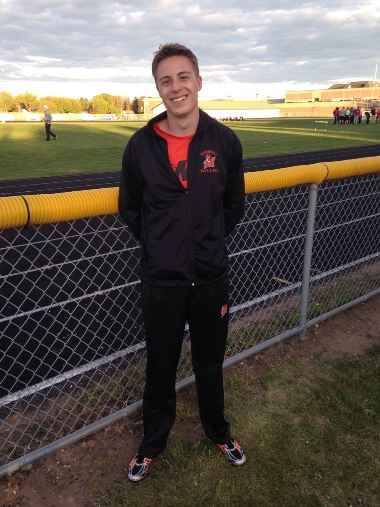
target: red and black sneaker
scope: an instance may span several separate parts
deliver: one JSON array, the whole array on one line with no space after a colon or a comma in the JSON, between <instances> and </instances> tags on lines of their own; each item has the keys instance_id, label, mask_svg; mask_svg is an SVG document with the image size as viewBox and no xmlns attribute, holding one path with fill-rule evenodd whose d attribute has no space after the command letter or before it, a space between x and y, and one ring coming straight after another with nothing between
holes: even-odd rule
<instances>
[{"instance_id":1,"label":"red and black sneaker","mask_svg":"<svg viewBox=\"0 0 380 507\"><path fill-rule=\"evenodd\" d=\"M140 481L145 478L148 473L149 466L153 459L154 458L145 458L141 455L137 454L131 461L129 465L128 474L128 479L134 482Z\"/></svg>"},{"instance_id":2,"label":"red and black sneaker","mask_svg":"<svg viewBox=\"0 0 380 507\"><path fill-rule=\"evenodd\" d=\"M238 443L232 438L228 443L224 444L216 444L219 448L224 454L229 462L235 465L241 465L245 463L246 459L246 455L244 451Z\"/></svg>"}]
</instances>

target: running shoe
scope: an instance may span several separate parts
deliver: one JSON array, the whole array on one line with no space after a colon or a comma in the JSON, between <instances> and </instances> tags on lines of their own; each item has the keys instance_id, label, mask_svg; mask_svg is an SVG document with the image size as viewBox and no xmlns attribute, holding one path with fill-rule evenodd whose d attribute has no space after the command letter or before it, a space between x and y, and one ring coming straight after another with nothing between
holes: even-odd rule
<instances>
[{"instance_id":1,"label":"running shoe","mask_svg":"<svg viewBox=\"0 0 380 507\"><path fill-rule=\"evenodd\" d=\"M232 438L228 443L224 444L216 444L219 448L225 455L228 461L234 465L241 465L245 463L246 459L246 455L240 445Z\"/></svg>"},{"instance_id":2,"label":"running shoe","mask_svg":"<svg viewBox=\"0 0 380 507\"><path fill-rule=\"evenodd\" d=\"M137 454L131 461L129 465L128 474L128 479L134 482L140 481L145 478L148 473L149 466L153 459L154 458L145 458L141 455Z\"/></svg>"}]
</instances>

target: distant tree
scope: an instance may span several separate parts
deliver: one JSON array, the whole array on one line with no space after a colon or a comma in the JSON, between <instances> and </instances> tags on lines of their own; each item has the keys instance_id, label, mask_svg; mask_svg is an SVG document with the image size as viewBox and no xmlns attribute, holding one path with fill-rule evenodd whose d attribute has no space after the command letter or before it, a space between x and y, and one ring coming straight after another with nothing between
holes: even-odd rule
<instances>
[{"instance_id":1,"label":"distant tree","mask_svg":"<svg viewBox=\"0 0 380 507\"><path fill-rule=\"evenodd\" d=\"M90 108L90 102L87 98L79 97L81 98L77 100L79 101L81 108L81 112L89 112Z\"/></svg>"},{"instance_id":2,"label":"distant tree","mask_svg":"<svg viewBox=\"0 0 380 507\"><path fill-rule=\"evenodd\" d=\"M66 101L65 105L66 111L64 112L79 113L82 111L82 105L80 100L79 99L75 99L69 98L71 99L66 99Z\"/></svg>"},{"instance_id":3,"label":"distant tree","mask_svg":"<svg viewBox=\"0 0 380 507\"><path fill-rule=\"evenodd\" d=\"M140 113L143 113L144 111L144 100L145 96L139 98L139 109Z\"/></svg>"},{"instance_id":4,"label":"distant tree","mask_svg":"<svg viewBox=\"0 0 380 507\"><path fill-rule=\"evenodd\" d=\"M94 113L101 114L105 114L109 112L109 103L105 99L98 95L93 98L91 102L91 109Z\"/></svg>"},{"instance_id":5,"label":"distant tree","mask_svg":"<svg viewBox=\"0 0 380 507\"><path fill-rule=\"evenodd\" d=\"M74 99L65 97L54 97L53 100L54 105L51 111L61 113L78 113L82 110L80 101L78 99Z\"/></svg>"},{"instance_id":6,"label":"distant tree","mask_svg":"<svg viewBox=\"0 0 380 507\"><path fill-rule=\"evenodd\" d=\"M38 111L40 102L37 96L29 92L25 92L27 93L16 95L15 99L17 103L21 108L25 109L30 112L34 112Z\"/></svg>"},{"instance_id":7,"label":"distant tree","mask_svg":"<svg viewBox=\"0 0 380 507\"><path fill-rule=\"evenodd\" d=\"M114 112L115 114L119 114L123 111L124 107L124 99L120 96L114 96L114 104L113 102Z\"/></svg>"},{"instance_id":8,"label":"distant tree","mask_svg":"<svg viewBox=\"0 0 380 507\"><path fill-rule=\"evenodd\" d=\"M65 113L69 111L65 111L65 103L67 100L66 98L60 97L55 97L54 102L54 108L50 110L52 111L50 112Z\"/></svg>"},{"instance_id":9,"label":"distant tree","mask_svg":"<svg viewBox=\"0 0 380 507\"><path fill-rule=\"evenodd\" d=\"M123 105L123 110L128 111L130 111L132 109L131 102L129 98L130 97L125 97Z\"/></svg>"},{"instance_id":10,"label":"distant tree","mask_svg":"<svg viewBox=\"0 0 380 507\"><path fill-rule=\"evenodd\" d=\"M123 98L120 96L116 96L105 93L102 93L102 94L94 96L92 100L93 103L96 99L100 99L108 103L107 112L110 113L115 114L119 114L122 112L124 104Z\"/></svg>"},{"instance_id":11,"label":"distant tree","mask_svg":"<svg viewBox=\"0 0 380 507\"><path fill-rule=\"evenodd\" d=\"M0 111L3 112L8 112L15 111L17 108L17 104L15 99L11 93L4 91L0 93Z\"/></svg>"},{"instance_id":12,"label":"distant tree","mask_svg":"<svg viewBox=\"0 0 380 507\"><path fill-rule=\"evenodd\" d=\"M43 105L47 104L52 113L74 113L85 112L103 114L110 113L118 115L123 111L132 111L138 114L143 113L144 103L144 97L134 97L132 102L128 96L116 96L104 93L95 96L90 100L86 98L82 97L75 99L64 97L45 96L40 98L29 92L25 92L14 97L8 92L0 92L0 110L13 110L24 109L30 112L42 111Z\"/></svg>"},{"instance_id":13,"label":"distant tree","mask_svg":"<svg viewBox=\"0 0 380 507\"><path fill-rule=\"evenodd\" d=\"M131 107L132 111L136 114L140 114L141 112L140 100L136 97L134 97L133 102L132 100Z\"/></svg>"},{"instance_id":14,"label":"distant tree","mask_svg":"<svg viewBox=\"0 0 380 507\"><path fill-rule=\"evenodd\" d=\"M55 113L59 112L59 98L51 96L44 96L46 97L41 97L39 101L39 106L38 110L43 111L43 106L46 105L48 106L51 113Z\"/></svg>"},{"instance_id":15,"label":"distant tree","mask_svg":"<svg viewBox=\"0 0 380 507\"><path fill-rule=\"evenodd\" d=\"M132 102L131 107L134 113L136 114L140 114L144 112L144 96L138 97L140 98L134 97L134 98Z\"/></svg>"},{"instance_id":16,"label":"distant tree","mask_svg":"<svg viewBox=\"0 0 380 507\"><path fill-rule=\"evenodd\" d=\"M96 99L100 99L104 101L108 104L107 108L107 112L110 110L113 104L113 96L110 96L112 95L105 93L101 93L103 94L95 95L93 98L93 102L95 98Z\"/></svg>"}]
</instances>

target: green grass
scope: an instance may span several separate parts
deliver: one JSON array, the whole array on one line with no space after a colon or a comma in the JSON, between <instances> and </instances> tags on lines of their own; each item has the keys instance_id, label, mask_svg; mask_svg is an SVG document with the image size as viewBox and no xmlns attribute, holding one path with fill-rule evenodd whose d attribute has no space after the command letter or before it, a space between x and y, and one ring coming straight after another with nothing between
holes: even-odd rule
<instances>
[{"instance_id":1,"label":"green grass","mask_svg":"<svg viewBox=\"0 0 380 507\"><path fill-rule=\"evenodd\" d=\"M66 123L54 122L52 129L58 136L57 141L51 140L48 145L45 141L44 125L40 122L10 123L0 123L0 155L1 165L0 176L1 180L73 174L94 173L119 170L121 166L121 159L126 144L133 133L144 125L144 123L111 122L81 123ZM329 125L327 131L319 128L316 132L314 118L285 119L258 120L239 122L226 122L237 134L242 141L244 158L257 157L368 145L378 142L380 129L378 125Z\"/></svg>"},{"instance_id":2,"label":"green grass","mask_svg":"<svg viewBox=\"0 0 380 507\"><path fill-rule=\"evenodd\" d=\"M226 399L227 415L233 426L234 432L243 443L248 456L247 463L242 467L234 467L228 464L214 446L200 436L193 435L192 442L177 435L163 454L152 463L150 476L140 484L124 483L112 495L106 507L123 507L131 505L148 505L152 507L232 507L236 506L259 507L297 507L380 506L379 476L380 472L380 346L376 346L363 356L345 357L329 361L319 358L300 358L271 368L270 373L257 380L236 378L236 374L226 375ZM192 416L196 427L197 409L191 398L187 410L182 409L188 422Z\"/></svg>"},{"instance_id":3,"label":"green grass","mask_svg":"<svg viewBox=\"0 0 380 507\"><path fill-rule=\"evenodd\" d=\"M51 130L58 135L57 142L52 139L48 144L45 140L45 132L43 123L34 123L0 124L0 154L1 166L0 179L7 179L30 178L71 174L98 173L119 170L124 149L129 137L143 124L139 123L124 123L108 122L91 124L83 123L54 123Z\"/></svg>"},{"instance_id":4,"label":"green grass","mask_svg":"<svg viewBox=\"0 0 380 507\"><path fill-rule=\"evenodd\" d=\"M375 144L379 142L380 127L376 129L376 125L334 125L330 122L326 131L320 127L315 131L315 118L289 119L272 120L259 120L227 124L233 128L241 140L243 147L244 157L246 158L314 151L335 149Z\"/></svg>"},{"instance_id":5,"label":"green grass","mask_svg":"<svg viewBox=\"0 0 380 507\"><path fill-rule=\"evenodd\" d=\"M152 507L241 507L295 507L380 506L379 476L380 472L380 346L359 357L346 357L333 361L325 361L319 358L301 358L285 366L271 366L270 372L257 379L249 379L226 371L226 415L231 422L234 433L244 445L248 455L248 462L242 468L229 465L212 445L198 433L199 423L196 399L192 392L178 404L177 424L186 424L194 427L191 438L179 435L172 436L168 449L153 462L151 475L140 484L123 483L112 495L106 507L123 507L131 505L148 505ZM119 170L124 148L131 134L141 127L141 123L56 123L52 126L59 139L46 144L43 123L0 124L0 180L69 174L92 173ZM241 139L245 158L368 145L378 142L380 129L377 125L345 126L329 126L327 131L314 129L314 119L278 119L227 123Z\"/></svg>"}]
</instances>

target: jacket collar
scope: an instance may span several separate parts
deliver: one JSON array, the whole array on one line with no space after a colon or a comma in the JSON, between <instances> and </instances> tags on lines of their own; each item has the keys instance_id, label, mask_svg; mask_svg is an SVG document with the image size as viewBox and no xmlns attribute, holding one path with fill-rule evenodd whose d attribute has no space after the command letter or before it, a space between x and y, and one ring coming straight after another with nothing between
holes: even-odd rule
<instances>
[{"instance_id":1,"label":"jacket collar","mask_svg":"<svg viewBox=\"0 0 380 507\"><path fill-rule=\"evenodd\" d=\"M196 132L197 133L203 130L209 125L211 118L210 116L201 109L199 109L199 121ZM153 124L161 121L166 118L167 118L167 112L166 110L154 117L150 120L149 121L147 125L150 130L154 130L153 128Z\"/></svg>"}]
</instances>

